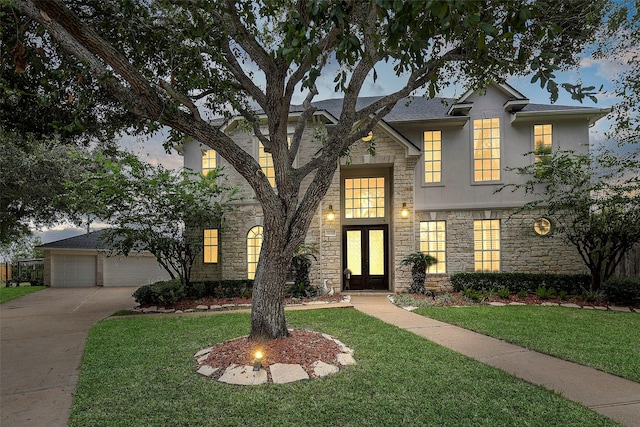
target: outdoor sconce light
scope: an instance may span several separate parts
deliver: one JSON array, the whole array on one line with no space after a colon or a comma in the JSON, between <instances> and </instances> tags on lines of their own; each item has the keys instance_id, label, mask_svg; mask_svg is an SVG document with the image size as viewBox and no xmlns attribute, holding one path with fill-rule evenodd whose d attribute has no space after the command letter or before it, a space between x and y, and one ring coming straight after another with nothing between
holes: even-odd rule
<instances>
[{"instance_id":1,"label":"outdoor sconce light","mask_svg":"<svg viewBox=\"0 0 640 427\"><path fill-rule=\"evenodd\" d=\"M409 210L404 202L401 211L401 217L404 218L408 218L409 216Z\"/></svg>"},{"instance_id":2,"label":"outdoor sconce light","mask_svg":"<svg viewBox=\"0 0 640 427\"><path fill-rule=\"evenodd\" d=\"M262 365L263 354L259 349L255 354L254 356L253 371L258 371L261 369Z\"/></svg>"},{"instance_id":3,"label":"outdoor sconce light","mask_svg":"<svg viewBox=\"0 0 640 427\"><path fill-rule=\"evenodd\" d=\"M332 205L329 205L329 208L327 212L327 220L330 221L334 221L335 219L335 214L332 208Z\"/></svg>"}]
</instances>

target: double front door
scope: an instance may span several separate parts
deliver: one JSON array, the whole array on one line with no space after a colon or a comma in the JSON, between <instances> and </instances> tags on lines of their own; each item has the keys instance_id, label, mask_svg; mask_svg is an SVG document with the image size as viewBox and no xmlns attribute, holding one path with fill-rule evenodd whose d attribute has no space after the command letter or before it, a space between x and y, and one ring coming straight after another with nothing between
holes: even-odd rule
<instances>
[{"instance_id":1,"label":"double front door","mask_svg":"<svg viewBox=\"0 0 640 427\"><path fill-rule=\"evenodd\" d=\"M343 265L345 269L343 273L343 290L385 290L389 289L388 260L388 225L352 225L343 227Z\"/></svg>"}]
</instances>

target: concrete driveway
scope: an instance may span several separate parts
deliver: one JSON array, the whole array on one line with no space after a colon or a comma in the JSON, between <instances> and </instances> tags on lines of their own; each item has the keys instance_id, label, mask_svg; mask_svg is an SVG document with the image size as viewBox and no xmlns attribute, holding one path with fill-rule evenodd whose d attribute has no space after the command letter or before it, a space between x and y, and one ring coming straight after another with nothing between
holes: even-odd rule
<instances>
[{"instance_id":1,"label":"concrete driveway","mask_svg":"<svg viewBox=\"0 0 640 427\"><path fill-rule=\"evenodd\" d=\"M128 287L103 288L98 287L83 288L49 288L0 305L0 425L8 427L50 427L67 425L71 406L77 383L81 360L88 332L93 324L120 309L132 308L135 304L132 295L136 288Z\"/></svg>"}]
</instances>

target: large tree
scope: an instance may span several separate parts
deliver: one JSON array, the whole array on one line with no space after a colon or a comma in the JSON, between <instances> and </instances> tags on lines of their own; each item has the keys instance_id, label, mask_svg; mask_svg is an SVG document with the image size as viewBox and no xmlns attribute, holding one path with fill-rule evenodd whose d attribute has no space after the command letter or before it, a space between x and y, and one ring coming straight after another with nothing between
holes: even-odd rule
<instances>
[{"instance_id":1,"label":"large tree","mask_svg":"<svg viewBox=\"0 0 640 427\"><path fill-rule=\"evenodd\" d=\"M591 154L579 154L569 151L561 151L545 155L541 161L515 170L529 179L523 184L513 184L502 187L525 191L534 196L534 200L523 206L522 210L540 209L553 220L554 233L558 235L567 243L575 247L585 265L591 273L591 291L597 291L604 282L614 274L616 267L627 252L640 242L640 151L622 154L603 149Z\"/></svg>"},{"instance_id":2,"label":"large tree","mask_svg":"<svg viewBox=\"0 0 640 427\"><path fill-rule=\"evenodd\" d=\"M620 146L626 146L622 150L630 151L633 145L638 146L640 142L640 3L628 1L613 3L601 35L597 39L596 48L593 53L593 59L602 60L613 66L615 87L608 97L614 97L617 102L613 105L611 117L613 120L613 124L607 136Z\"/></svg>"},{"instance_id":3,"label":"large tree","mask_svg":"<svg viewBox=\"0 0 640 427\"><path fill-rule=\"evenodd\" d=\"M37 139L34 135L29 134L24 136L11 132L4 132L0 127L0 244L7 244L31 236L30 227L52 225L68 217L67 205L56 197L65 191L65 181L79 179L85 169L77 160L76 156L86 156L89 152L84 148L65 144L56 138Z\"/></svg>"},{"instance_id":4,"label":"large tree","mask_svg":"<svg viewBox=\"0 0 640 427\"><path fill-rule=\"evenodd\" d=\"M127 256L132 252L145 250L151 252L159 263L168 273L172 279L179 278L188 290L190 286L191 270L197 257L202 256L203 244L203 229L219 229L224 212L229 209L229 203L237 199L237 190L226 185L225 177L217 170L210 171L206 176L186 170L173 170L143 162L134 155L126 152L108 159L99 153L91 159L83 159L93 164L83 176L67 183L67 191L62 199L80 221L96 219L107 221L112 227L103 233L103 243L117 253Z\"/></svg>"},{"instance_id":5,"label":"large tree","mask_svg":"<svg viewBox=\"0 0 640 427\"><path fill-rule=\"evenodd\" d=\"M77 59L69 66L81 64L122 106L151 125L160 124L170 127L178 139L185 134L218 151L252 186L264 214L264 233L261 254L255 277L250 338L259 340L288 336L284 312L284 274L297 247L303 242L313 216L332 181L340 154L369 132L402 99L417 92L431 97L452 80L464 81L473 88L514 75L532 74L557 97L553 71L576 64L576 54L590 41L601 20L604 0L498 1L447 1L407 2L387 0L186 0L182 2L130 0L9 0L25 31L19 37L27 50L38 43L56 43ZM327 137L322 151L309 163L293 167L305 128L315 111L312 102L317 93L315 84L319 76L332 78L344 102L337 124ZM224 114L230 110L243 116L274 161L276 188L272 187L255 159L207 119L207 115ZM377 70L390 66L403 83L401 88L360 109L355 106L366 79L377 79ZM289 106L296 91L306 92L301 113L289 146L287 140ZM34 21L48 38L28 30ZM303 191L300 186L305 177L310 184ZM262 127L261 115L266 116L266 126Z\"/></svg>"}]
</instances>

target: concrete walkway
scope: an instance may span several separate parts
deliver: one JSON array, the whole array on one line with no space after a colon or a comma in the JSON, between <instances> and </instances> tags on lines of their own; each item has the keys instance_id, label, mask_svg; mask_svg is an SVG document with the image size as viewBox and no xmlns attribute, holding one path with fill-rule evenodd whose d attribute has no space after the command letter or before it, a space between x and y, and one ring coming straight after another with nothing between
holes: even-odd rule
<instances>
[{"instance_id":1,"label":"concrete walkway","mask_svg":"<svg viewBox=\"0 0 640 427\"><path fill-rule=\"evenodd\" d=\"M426 338L436 343L484 363L498 368L526 381L560 393L566 398L580 403L595 411L627 426L640 427L640 384L590 368L532 351L492 338L416 314L397 307L391 303L385 295L377 294L352 294L351 302L355 308L362 312Z\"/></svg>"},{"instance_id":2,"label":"concrete walkway","mask_svg":"<svg viewBox=\"0 0 640 427\"><path fill-rule=\"evenodd\" d=\"M120 309L133 307L134 303L132 296L135 288L104 288L92 287L88 288L49 288L0 305L0 426L5 427L61 427L67 425L88 331L93 324Z\"/></svg>"}]
</instances>

